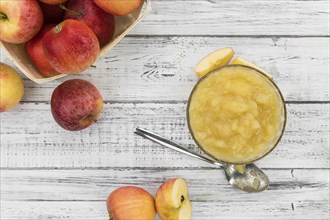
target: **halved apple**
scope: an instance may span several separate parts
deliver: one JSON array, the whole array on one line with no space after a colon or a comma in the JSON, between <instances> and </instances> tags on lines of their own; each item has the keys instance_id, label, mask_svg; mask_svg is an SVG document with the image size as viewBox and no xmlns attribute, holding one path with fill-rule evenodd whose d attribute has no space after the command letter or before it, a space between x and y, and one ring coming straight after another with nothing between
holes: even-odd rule
<instances>
[{"instance_id":1,"label":"halved apple","mask_svg":"<svg viewBox=\"0 0 330 220\"><path fill-rule=\"evenodd\" d=\"M273 77L273 76L256 65L250 62L239 57L237 57L234 59L233 60L231 64L239 64L252 67L260 71L270 78L271 80Z\"/></svg>"},{"instance_id":2,"label":"halved apple","mask_svg":"<svg viewBox=\"0 0 330 220\"><path fill-rule=\"evenodd\" d=\"M195 68L195 71L199 77L202 77L207 73L213 69L226 65L230 62L234 54L234 50L231 48L222 48L211 53L206 56L200 61L198 63Z\"/></svg>"},{"instance_id":3,"label":"halved apple","mask_svg":"<svg viewBox=\"0 0 330 220\"><path fill-rule=\"evenodd\" d=\"M156 209L160 218L163 220L187 220L191 219L192 209L191 203L188 196L188 186L185 180L181 178L176 178L167 181L162 184L157 191L155 201Z\"/></svg>"}]
</instances>

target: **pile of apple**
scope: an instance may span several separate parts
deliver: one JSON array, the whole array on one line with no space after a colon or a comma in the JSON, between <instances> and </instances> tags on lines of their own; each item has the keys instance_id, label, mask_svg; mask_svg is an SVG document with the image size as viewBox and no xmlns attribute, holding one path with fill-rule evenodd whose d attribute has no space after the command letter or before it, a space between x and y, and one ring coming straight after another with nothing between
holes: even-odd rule
<instances>
[{"instance_id":1,"label":"pile of apple","mask_svg":"<svg viewBox=\"0 0 330 220\"><path fill-rule=\"evenodd\" d=\"M174 178L163 183L159 188L154 199L151 194L142 188L131 186L122 187L115 190L108 196L106 203L110 220L154 220L157 212L161 220L187 220L191 219L192 211L192 207L188 195L188 186L185 180L181 178Z\"/></svg>"},{"instance_id":2,"label":"pile of apple","mask_svg":"<svg viewBox=\"0 0 330 220\"><path fill-rule=\"evenodd\" d=\"M0 40L10 43L17 44L25 43L25 49L31 60L40 73L47 78L61 73L68 74L73 74L81 72L93 64L100 52L100 48L110 42L115 31L115 22L114 15L119 16L127 15L142 5L143 0L41 0L0 0L0 29L1 31Z\"/></svg>"}]
</instances>

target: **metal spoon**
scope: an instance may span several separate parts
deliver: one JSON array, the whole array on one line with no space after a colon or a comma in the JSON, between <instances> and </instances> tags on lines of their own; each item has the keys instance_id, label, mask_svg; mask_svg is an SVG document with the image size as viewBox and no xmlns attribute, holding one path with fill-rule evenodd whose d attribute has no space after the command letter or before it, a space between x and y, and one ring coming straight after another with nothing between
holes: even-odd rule
<instances>
[{"instance_id":1,"label":"metal spoon","mask_svg":"<svg viewBox=\"0 0 330 220\"><path fill-rule=\"evenodd\" d=\"M191 152L179 145L154 133L147 130L136 127L134 130L134 133L141 136L153 141L161 145L204 161L217 166L224 171L226 178L231 185L241 190L248 192L259 192L263 191L267 188L269 184L269 180L265 173L259 168L253 164L248 164L241 166L241 169L237 169L237 166L230 164L223 164L219 162L210 159L201 155Z\"/></svg>"}]
</instances>

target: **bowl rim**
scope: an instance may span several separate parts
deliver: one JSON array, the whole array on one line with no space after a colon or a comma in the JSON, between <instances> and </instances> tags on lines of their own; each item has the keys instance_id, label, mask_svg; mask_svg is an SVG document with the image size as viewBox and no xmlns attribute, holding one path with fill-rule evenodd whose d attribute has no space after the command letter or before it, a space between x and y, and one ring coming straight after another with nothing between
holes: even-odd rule
<instances>
[{"instance_id":1,"label":"bowl rim","mask_svg":"<svg viewBox=\"0 0 330 220\"><path fill-rule=\"evenodd\" d=\"M219 162L229 164L240 165L249 164L257 161L263 158L272 152L276 147L279 143L283 136L286 127L287 117L287 113L286 104L283 95L280 90L276 83L274 82L272 78L271 78L261 71L253 67L245 65L239 64L228 64L223 66L213 69L206 74L197 81L190 93L187 104L186 109L186 118L189 131L189 132L193 139L196 145L207 155ZM232 68L233 67L241 67L250 69L255 71L266 78L275 88L279 95L283 105L283 114L284 118L283 125L281 131L281 133L272 147L259 157L253 158L255 159L239 162L233 162L221 160L212 155L204 149L195 137L194 133L192 127L191 129L189 111L192 97L197 88L202 81L212 74L222 69L228 68Z\"/></svg>"}]
</instances>

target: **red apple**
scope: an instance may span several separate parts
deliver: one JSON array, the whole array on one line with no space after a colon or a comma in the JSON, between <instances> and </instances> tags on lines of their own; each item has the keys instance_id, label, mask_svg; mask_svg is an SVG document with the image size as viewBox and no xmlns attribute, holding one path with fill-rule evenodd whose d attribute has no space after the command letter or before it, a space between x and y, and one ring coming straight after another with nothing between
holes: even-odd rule
<instances>
[{"instance_id":1,"label":"red apple","mask_svg":"<svg viewBox=\"0 0 330 220\"><path fill-rule=\"evenodd\" d=\"M109 218L113 220L127 220L131 219L138 220L154 220L156 213L155 209L154 200L150 193L141 188L136 187L132 186L122 187L117 189L111 193L108 197L106 202L107 208L109 214Z\"/></svg>"},{"instance_id":2,"label":"red apple","mask_svg":"<svg viewBox=\"0 0 330 220\"><path fill-rule=\"evenodd\" d=\"M30 58L35 66L42 75L48 77L54 76L60 74L60 73L55 70L49 63L44 54L43 48L42 45L42 40L45 33L53 28L56 25L45 25L41 30L36 36L25 44L25 49Z\"/></svg>"},{"instance_id":3,"label":"red apple","mask_svg":"<svg viewBox=\"0 0 330 220\"><path fill-rule=\"evenodd\" d=\"M94 31L99 40L100 46L104 46L106 44L111 40L115 30L115 23L114 16L105 12L95 5L92 0L70 0L67 6L67 11L65 12L64 19L75 19L83 22Z\"/></svg>"},{"instance_id":4,"label":"red apple","mask_svg":"<svg viewBox=\"0 0 330 220\"><path fill-rule=\"evenodd\" d=\"M0 112L4 112L9 110L11 109L19 103L23 96L24 92L24 87L23 82L20 76L16 71L15 69L8 65L0 62Z\"/></svg>"},{"instance_id":5,"label":"red apple","mask_svg":"<svg viewBox=\"0 0 330 220\"><path fill-rule=\"evenodd\" d=\"M39 1L49 5L58 5L63 3L69 0L39 0Z\"/></svg>"},{"instance_id":6,"label":"red apple","mask_svg":"<svg viewBox=\"0 0 330 220\"><path fill-rule=\"evenodd\" d=\"M38 33L42 26L43 22L43 17L41 9L38 2L35 0L21 0L17 1L11 0L0 0L0 31L1 29L0 39L9 43L13 43L17 44L26 42L32 38Z\"/></svg>"},{"instance_id":7,"label":"red apple","mask_svg":"<svg viewBox=\"0 0 330 220\"><path fill-rule=\"evenodd\" d=\"M43 38L42 43L45 55L47 59L53 68L57 71L61 73L70 74L78 73L88 68L96 59L100 51L100 46L97 38L93 31L85 24L83 22L71 19L68 19L57 25L45 34Z\"/></svg>"},{"instance_id":8,"label":"red apple","mask_svg":"<svg viewBox=\"0 0 330 220\"><path fill-rule=\"evenodd\" d=\"M120 16L127 15L135 10L141 6L144 0L93 0L95 4L103 10L111 14Z\"/></svg>"},{"instance_id":9,"label":"red apple","mask_svg":"<svg viewBox=\"0 0 330 220\"><path fill-rule=\"evenodd\" d=\"M51 99L51 108L52 114L56 122L62 127L67 130L73 131L77 131L86 128L95 122L96 122L99 117L101 111L103 107L103 101L102 97L100 93L96 87L90 83L84 80L78 79L72 79L65 82L61 84L53 91Z\"/></svg>"},{"instance_id":10,"label":"red apple","mask_svg":"<svg viewBox=\"0 0 330 220\"><path fill-rule=\"evenodd\" d=\"M42 10L44 18L44 24L56 24L61 22L62 21L63 21L64 12L66 12L58 5L52 5L46 4L42 2L40 2L40 6Z\"/></svg>"}]
</instances>

